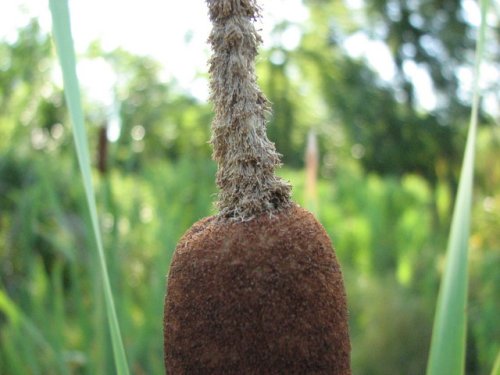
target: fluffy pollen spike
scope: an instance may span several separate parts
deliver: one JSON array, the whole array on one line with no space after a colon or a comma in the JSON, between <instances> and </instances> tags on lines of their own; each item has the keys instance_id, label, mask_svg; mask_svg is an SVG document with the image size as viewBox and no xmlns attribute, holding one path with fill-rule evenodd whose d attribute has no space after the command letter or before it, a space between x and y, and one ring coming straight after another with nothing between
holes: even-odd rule
<instances>
[{"instance_id":1,"label":"fluffy pollen spike","mask_svg":"<svg viewBox=\"0 0 500 375\"><path fill-rule=\"evenodd\" d=\"M213 158L218 163L217 182L219 189L218 209L220 217L238 221L246 221L264 213L275 213L291 205L290 195L291 187L286 182L275 176L275 169L280 166L280 156L266 134L266 116L270 111L270 104L257 85L254 62L261 39L252 23L260 14L260 9L255 1L243 0L208 0L210 17L214 25L209 38L213 53L209 63L211 99L214 106L215 116L212 125Z\"/></svg>"}]
</instances>

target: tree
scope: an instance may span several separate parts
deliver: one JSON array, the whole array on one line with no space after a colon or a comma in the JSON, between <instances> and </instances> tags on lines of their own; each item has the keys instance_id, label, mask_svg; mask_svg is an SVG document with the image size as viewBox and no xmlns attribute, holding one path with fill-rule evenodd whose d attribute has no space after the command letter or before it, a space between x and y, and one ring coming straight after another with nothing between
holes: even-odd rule
<instances>
[{"instance_id":1,"label":"tree","mask_svg":"<svg viewBox=\"0 0 500 375\"><path fill-rule=\"evenodd\" d=\"M298 66L302 73L302 86L314 85L321 90L329 114L324 122L339 124L350 140L349 147L356 145L363 165L367 169L378 173L400 175L410 172L419 173L433 183L440 179L454 181L463 144L463 125L468 121L469 105L459 94L462 89L458 72L463 68L471 65L474 53L474 26L467 18L464 3L453 1L390 1L368 0L360 3L359 9L352 9L346 3L326 0L310 0L305 2L309 9L311 26L303 28L303 37L299 49L286 59L286 64ZM387 46L392 55L395 71L393 80L382 80L366 59L352 57L345 44L350 37L360 33ZM434 89L428 95L436 95L436 108L423 108L416 94L417 80L408 66L415 66L430 77ZM297 102L292 106L280 106L281 101L278 96L278 111L286 107L298 108ZM279 79L280 71L275 69L273 80ZM285 118L285 114L278 112L275 119ZM269 97L274 102L274 94ZM498 63L498 58L491 63Z\"/></svg>"}]
</instances>

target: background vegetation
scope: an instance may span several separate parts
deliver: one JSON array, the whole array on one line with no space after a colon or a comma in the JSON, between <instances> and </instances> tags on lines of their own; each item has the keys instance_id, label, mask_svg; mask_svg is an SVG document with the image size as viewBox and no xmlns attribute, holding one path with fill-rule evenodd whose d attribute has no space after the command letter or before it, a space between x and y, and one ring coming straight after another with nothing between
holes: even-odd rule
<instances>
[{"instance_id":1,"label":"background vegetation","mask_svg":"<svg viewBox=\"0 0 500 375\"><path fill-rule=\"evenodd\" d=\"M310 129L315 131L319 138L320 170L316 212L333 240L344 271L350 303L353 368L355 374L423 374L426 366L434 311L471 103L460 78L460 69L473 64L475 26L467 16L468 1L389 1L365 0L361 6L325 0L308 0L310 18L307 24L281 23L274 28L274 44L262 53L258 69L263 89L274 105L268 133L284 156L285 167L280 172L294 184L294 199L305 205L304 151ZM34 20L19 31L16 41L0 41L0 374L110 374L114 372L95 244L70 133L68 115L62 92L53 78L57 66L51 41ZM212 213L215 165L210 159L209 126L212 114L210 106L180 89L176 82L161 80L161 65L147 57L135 56L123 50L103 51L97 42L82 59L104 59L118 75L114 104L111 109L85 98L98 202L111 281L119 319L131 369L134 374L162 374L162 310L168 264L177 239L196 220ZM488 374L500 348L500 236L500 131L496 112L484 104L478 136L475 191L472 224L466 374ZM397 70L392 81L382 79L369 60L353 57L346 47L348 38L360 33L389 46ZM429 73L438 102L432 109L424 108L416 93L417 83L409 68L414 63ZM498 71L500 39L498 2L491 12L486 62ZM280 41L288 29L299 27L302 34L300 46L290 51ZM121 124L120 136L112 143L106 137L114 122ZM490 80L485 92L499 92L498 81Z\"/></svg>"}]
</instances>

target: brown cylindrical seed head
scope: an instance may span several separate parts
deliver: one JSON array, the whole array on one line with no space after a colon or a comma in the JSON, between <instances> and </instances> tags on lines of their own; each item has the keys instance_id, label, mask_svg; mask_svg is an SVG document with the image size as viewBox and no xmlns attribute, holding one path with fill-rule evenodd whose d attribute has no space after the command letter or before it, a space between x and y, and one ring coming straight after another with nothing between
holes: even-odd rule
<instances>
[{"instance_id":1,"label":"brown cylindrical seed head","mask_svg":"<svg viewBox=\"0 0 500 375\"><path fill-rule=\"evenodd\" d=\"M341 272L328 237L323 228L309 212L294 205L272 217L266 214L246 222L222 222L214 217L204 219L194 225L181 239L176 249L169 276L168 293L165 301L164 332L166 370L168 375L198 374L213 375L230 374L240 375L291 374L309 374L350 375L350 347L348 333L346 302Z\"/></svg>"}]
</instances>

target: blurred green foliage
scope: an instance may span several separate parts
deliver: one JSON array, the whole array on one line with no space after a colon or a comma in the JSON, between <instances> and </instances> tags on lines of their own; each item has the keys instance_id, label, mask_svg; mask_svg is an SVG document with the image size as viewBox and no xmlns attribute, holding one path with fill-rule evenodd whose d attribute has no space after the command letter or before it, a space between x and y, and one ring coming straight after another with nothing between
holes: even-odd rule
<instances>
[{"instance_id":1,"label":"blurred green foliage","mask_svg":"<svg viewBox=\"0 0 500 375\"><path fill-rule=\"evenodd\" d=\"M308 130L314 129L319 136L321 165L318 189L318 215L331 237L344 270L350 305L354 374L423 374L426 364L436 297L463 147L469 103L459 98L457 78L452 69L468 63L473 46L462 3L452 1L366 1L364 11L351 12L346 3L321 0L309 0L310 23L301 26L302 38L299 47L290 51L278 42L263 53L258 68L260 83L274 106L269 131L287 166L279 172L294 184L294 201L304 204L305 177L303 159ZM15 42L0 41L0 374L113 374L113 366L94 242L68 126L68 119L61 89L53 81L55 61L49 38L34 21L20 30ZM83 59L106 61L117 75L112 113L87 97L85 101L98 202L112 286L131 370L135 374L163 374L162 314L166 272L177 240L194 221L213 212L215 164L210 160L209 131L212 107L180 89L175 81L162 81L160 65L149 58L136 56L122 50L102 51L97 42ZM467 374L488 374L500 348L500 272L500 163L500 129L484 111L477 146L476 179L470 259L470 292L467 361ZM364 59L350 57L341 41L359 31L375 36L389 45L396 65L396 78L390 83L383 81ZM402 67L407 59L426 65L442 101L432 112L423 110L414 96L414 83ZM112 121L120 123L120 134L113 143L107 139ZM275 27L276 40L295 24L284 24ZM441 45L434 55L425 40Z\"/></svg>"}]
</instances>

